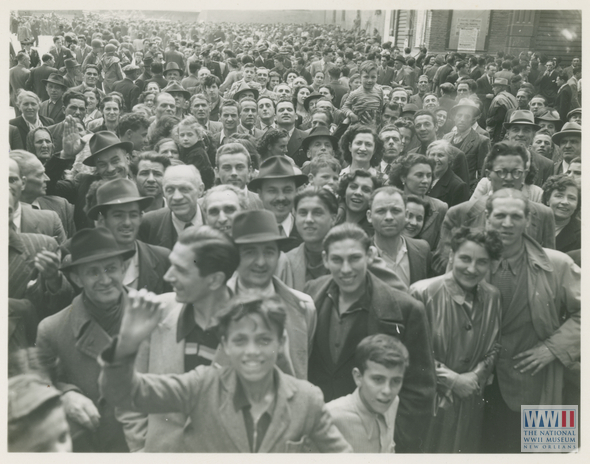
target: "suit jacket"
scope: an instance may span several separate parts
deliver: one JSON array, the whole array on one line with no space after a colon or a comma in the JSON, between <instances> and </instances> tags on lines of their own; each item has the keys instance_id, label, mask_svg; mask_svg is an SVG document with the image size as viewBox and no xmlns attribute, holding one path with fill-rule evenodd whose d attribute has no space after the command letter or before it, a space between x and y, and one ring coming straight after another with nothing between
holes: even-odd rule
<instances>
[{"instance_id":1,"label":"suit jacket","mask_svg":"<svg viewBox=\"0 0 590 464\"><path fill-rule=\"evenodd\" d=\"M437 198L451 207L463 202L468 201L470 196L469 191L469 186L454 173L449 167L447 170L434 186L433 185L428 193L429 197Z\"/></svg>"},{"instance_id":2,"label":"suit jacket","mask_svg":"<svg viewBox=\"0 0 590 464\"><path fill-rule=\"evenodd\" d=\"M13 125L9 124L9 146L10 150L25 149L25 147L22 141L22 138L18 128Z\"/></svg>"},{"instance_id":3,"label":"suit jacket","mask_svg":"<svg viewBox=\"0 0 590 464\"><path fill-rule=\"evenodd\" d=\"M101 391L105 398L119 407L155 414L178 412L189 417L190 425L184 428L184 452L250 452L246 430L242 412L235 409L233 400L237 383L237 375L232 368L218 368L210 366L200 366L196 369L181 375L144 375L133 371L133 358L111 364L107 362L106 352L103 356L103 368L100 380ZM271 422L259 449L259 453L278 452L302 452L311 450L311 445L324 452L352 452L351 448L332 422L319 390L307 382L283 374L279 369L274 368L277 393Z\"/></svg>"},{"instance_id":4,"label":"suit jacket","mask_svg":"<svg viewBox=\"0 0 590 464\"><path fill-rule=\"evenodd\" d=\"M32 206L21 202L21 226L20 231L24 233L31 233L47 235L47 236L52 237L60 244L64 243L67 237L58 215L53 211L36 210L31 207Z\"/></svg>"},{"instance_id":5,"label":"suit jacket","mask_svg":"<svg viewBox=\"0 0 590 464\"><path fill-rule=\"evenodd\" d=\"M211 135L213 135L219 133L223 130L223 125L221 122L209 120L205 129L209 131Z\"/></svg>"},{"instance_id":6,"label":"suit jacket","mask_svg":"<svg viewBox=\"0 0 590 464\"><path fill-rule=\"evenodd\" d=\"M567 121L567 116L572 106L572 89L568 84L564 85L558 90L554 106L559 113L561 121Z\"/></svg>"},{"instance_id":7,"label":"suit jacket","mask_svg":"<svg viewBox=\"0 0 590 464\"><path fill-rule=\"evenodd\" d=\"M468 227L475 228L484 229L485 225L485 208L487 197L462 203L449 209L443 221L439 244L434 254L435 258L441 263L434 271L439 274L445 272L448 260L450 248L450 243L453 229L464 225ZM529 202L530 214L530 223L526 230L527 234L545 248L555 248L555 224L552 210L548 206L533 202Z\"/></svg>"},{"instance_id":8,"label":"suit jacket","mask_svg":"<svg viewBox=\"0 0 590 464\"><path fill-rule=\"evenodd\" d=\"M306 155L300 151L302 142L308 135L305 131L295 128L289 140L287 148L287 156L291 157L300 168L306 160Z\"/></svg>"},{"instance_id":9,"label":"suit jacket","mask_svg":"<svg viewBox=\"0 0 590 464\"><path fill-rule=\"evenodd\" d=\"M249 190L247 190L247 196L249 204L249 209L261 210L264 209L263 203L260 199L258 194Z\"/></svg>"},{"instance_id":10,"label":"suit jacket","mask_svg":"<svg viewBox=\"0 0 590 464\"><path fill-rule=\"evenodd\" d=\"M32 69L28 79L25 85L25 89L36 93L42 101L48 100L49 96L46 90L46 83L41 81L48 78L50 74L54 73L58 73L58 69L44 64L36 68Z\"/></svg>"},{"instance_id":11,"label":"suit jacket","mask_svg":"<svg viewBox=\"0 0 590 464\"><path fill-rule=\"evenodd\" d=\"M378 70L377 84L382 85L386 85L391 86L392 81L394 78L395 69L388 66L385 69L381 66L379 66L377 72Z\"/></svg>"},{"instance_id":12,"label":"suit jacket","mask_svg":"<svg viewBox=\"0 0 590 464\"><path fill-rule=\"evenodd\" d=\"M99 427L93 435L94 451L109 452L126 452L128 449L121 424L115 418L113 405L101 398L98 386L98 380L100 369L97 359L100 353L111 344L112 339L102 327L91 316L84 304L83 295L78 295L68 307L42 321L39 326L36 344L41 365L52 371L58 365L56 386L63 391L76 390L93 401L101 416ZM122 305L126 304L126 295L124 295Z\"/></svg>"},{"instance_id":13,"label":"suit jacket","mask_svg":"<svg viewBox=\"0 0 590 464\"><path fill-rule=\"evenodd\" d=\"M480 78L476 80L477 86L477 95L480 100L483 104L484 110L480 118L480 124L483 124L485 127L485 119L487 118L487 114L491 101L491 99L486 98L486 95L493 94L493 89L487 74L483 74Z\"/></svg>"},{"instance_id":14,"label":"suit jacket","mask_svg":"<svg viewBox=\"0 0 590 464\"><path fill-rule=\"evenodd\" d=\"M469 173L470 186L474 187L479 179L485 158L491 149L490 139L477 132L477 130L471 129L458 148L460 150L465 154L467 162ZM453 132L443 135L443 139L452 144L454 134Z\"/></svg>"},{"instance_id":15,"label":"suit jacket","mask_svg":"<svg viewBox=\"0 0 590 464\"><path fill-rule=\"evenodd\" d=\"M9 124L14 126L18 128L20 136L22 140L23 146L26 150L26 144L27 136L29 132L29 128L22 115L16 118L9 120ZM39 118L43 126L47 127L54 124L53 120L45 116L39 115Z\"/></svg>"},{"instance_id":16,"label":"suit jacket","mask_svg":"<svg viewBox=\"0 0 590 464\"><path fill-rule=\"evenodd\" d=\"M168 257L170 253L169 249L144 243L137 239L136 244L138 249L139 269L138 283L137 288L140 289L144 288L156 294L161 294L172 290L169 284L163 278L170 265Z\"/></svg>"},{"instance_id":17,"label":"suit jacket","mask_svg":"<svg viewBox=\"0 0 590 464\"><path fill-rule=\"evenodd\" d=\"M404 237L406 244L410 266L410 285L418 281L426 279L431 275L431 252L430 247L425 240L411 238L409 237Z\"/></svg>"},{"instance_id":18,"label":"suit jacket","mask_svg":"<svg viewBox=\"0 0 590 464\"><path fill-rule=\"evenodd\" d=\"M143 242L172 250L177 240L178 235L172 221L172 211L168 207L148 212L143 215L137 239ZM200 207L197 212L201 217L201 223L205 223L203 213Z\"/></svg>"},{"instance_id":19,"label":"suit jacket","mask_svg":"<svg viewBox=\"0 0 590 464\"><path fill-rule=\"evenodd\" d=\"M328 72L331 68L335 67L335 63L323 63L322 65L322 60L319 60L312 63L309 68L309 72L312 78L312 80L316 73L320 71L324 73L324 84L330 83L330 77Z\"/></svg>"},{"instance_id":20,"label":"suit jacket","mask_svg":"<svg viewBox=\"0 0 590 464\"><path fill-rule=\"evenodd\" d=\"M85 47L83 48L78 47L75 52L76 54L76 59L79 64L85 63L84 62L85 58L92 52L92 47L88 46L90 45L85 45Z\"/></svg>"},{"instance_id":21,"label":"suit jacket","mask_svg":"<svg viewBox=\"0 0 590 464\"><path fill-rule=\"evenodd\" d=\"M581 222L575 215L571 217L570 221L555 238L555 249L563 253L568 253L568 252L581 249Z\"/></svg>"},{"instance_id":22,"label":"suit jacket","mask_svg":"<svg viewBox=\"0 0 590 464\"><path fill-rule=\"evenodd\" d=\"M76 231L74 220L74 206L65 199L57 196L46 196L48 195L39 197L36 199L39 204L41 210L50 210L56 212L60 219L68 238L72 237Z\"/></svg>"},{"instance_id":23,"label":"suit jacket","mask_svg":"<svg viewBox=\"0 0 590 464\"><path fill-rule=\"evenodd\" d=\"M256 125L252 130L252 134L250 134L249 130L240 124L238 127L238 132L244 134L248 134L252 136L258 140L264 135L265 131L256 127Z\"/></svg>"},{"instance_id":24,"label":"suit jacket","mask_svg":"<svg viewBox=\"0 0 590 464\"><path fill-rule=\"evenodd\" d=\"M64 111L62 98L59 98L50 110L49 108L50 100L46 100L41 103L39 109L39 116L41 116L52 119L55 123L59 123L65 119L65 115Z\"/></svg>"},{"instance_id":25,"label":"suit jacket","mask_svg":"<svg viewBox=\"0 0 590 464\"><path fill-rule=\"evenodd\" d=\"M351 373L354 363L354 355L357 344L368 335L379 333L385 333L399 338L407 348L410 356L410 363L405 373L403 386L399 393L400 405L396 419L395 434L396 447L399 452L418 452L420 448L420 438L422 431L427 429L433 410L436 381L431 344L424 306L419 302L405 293L395 290L375 277L369 272L367 276L370 306L364 314L359 323L352 328L338 361L333 364L330 352L329 337L330 312L325 310L324 302L333 280L331 276L325 276L307 283L305 291L312 296L318 311L318 326L310 360L309 379L322 389L326 402L350 393L356 389Z\"/></svg>"},{"instance_id":26,"label":"suit jacket","mask_svg":"<svg viewBox=\"0 0 590 464\"><path fill-rule=\"evenodd\" d=\"M532 162L535 166L537 168L537 172L533 181L533 184L542 187L548 178L553 175L554 171L554 166L553 161L539 154L532 150L529 150L531 153Z\"/></svg>"},{"instance_id":27,"label":"suit jacket","mask_svg":"<svg viewBox=\"0 0 590 464\"><path fill-rule=\"evenodd\" d=\"M75 59L74 55L68 48L62 47L59 53L56 48L49 49L49 53L53 55L55 63L54 64L57 69L65 67L65 60L70 58Z\"/></svg>"},{"instance_id":28,"label":"suit jacket","mask_svg":"<svg viewBox=\"0 0 590 464\"><path fill-rule=\"evenodd\" d=\"M131 112L132 108L137 104L139 96L142 93L138 86L134 84L132 80L126 77L122 80L115 82L112 87L112 91L116 91L121 93L123 95L125 104L128 112Z\"/></svg>"}]
</instances>

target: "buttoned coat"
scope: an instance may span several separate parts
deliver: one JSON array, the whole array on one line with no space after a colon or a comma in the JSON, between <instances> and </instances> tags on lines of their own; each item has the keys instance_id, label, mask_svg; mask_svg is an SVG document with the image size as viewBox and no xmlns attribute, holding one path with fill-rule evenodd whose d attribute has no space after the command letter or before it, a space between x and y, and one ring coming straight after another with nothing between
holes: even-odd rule
<instances>
[{"instance_id":1,"label":"buttoned coat","mask_svg":"<svg viewBox=\"0 0 590 464\"><path fill-rule=\"evenodd\" d=\"M131 112L133 108L137 103L141 92L140 88L129 78L125 77L124 79L115 82L112 86L112 91L120 92L123 96L126 108L128 112Z\"/></svg>"},{"instance_id":2,"label":"buttoned coat","mask_svg":"<svg viewBox=\"0 0 590 464\"><path fill-rule=\"evenodd\" d=\"M464 153L466 158L469 172L470 187L473 189L479 180L485 158L491 149L490 139L486 137L472 128L462 141L458 149ZM443 136L443 140L445 140L452 144L454 134L451 132Z\"/></svg>"},{"instance_id":3,"label":"buttoned coat","mask_svg":"<svg viewBox=\"0 0 590 464\"><path fill-rule=\"evenodd\" d=\"M356 387L351 373L354 364L354 354L358 342L369 335L380 333L392 335L404 343L409 353L410 363L405 373L403 386L399 393L400 404L396 420L395 433L396 451L401 452L419 452L421 448L421 433L428 428L433 410L435 390L436 385L434 363L427 321L423 304L403 292L393 289L369 272L368 277L372 291L369 297L370 305L367 317L353 327L337 363L333 363L330 352L329 335L330 312L322 309L323 302L333 281L331 274L307 283L305 290L313 299L318 311L318 324L310 364L309 380L322 388L326 402L353 392Z\"/></svg>"},{"instance_id":4,"label":"buttoned coat","mask_svg":"<svg viewBox=\"0 0 590 464\"><path fill-rule=\"evenodd\" d=\"M428 193L428 196L435 198L445 203L450 207L469 200L469 186L453 172L450 166L434 186L432 186Z\"/></svg>"},{"instance_id":5,"label":"buttoned coat","mask_svg":"<svg viewBox=\"0 0 590 464\"><path fill-rule=\"evenodd\" d=\"M143 215L138 234L138 239L148 244L154 245L172 250L177 240L178 236L172 220L172 211L168 207L148 212ZM201 215L201 222L204 223L204 216L200 207L197 213Z\"/></svg>"},{"instance_id":6,"label":"buttoned coat","mask_svg":"<svg viewBox=\"0 0 590 464\"><path fill-rule=\"evenodd\" d=\"M65 115L64 111L62 98L59 98L51 110L49 108L50 98L42 102L39 107L39 116L43 116L47 118L52 119L55 123L59 123L65 119Z\"/></svg>"},{"instance_id":7,"label":"buttoned coat","mask_svg":"<svg viewBox=\"0 0 590 464\"><path fill-rule=\"evenodd\" d=\"M45 80L53 73L58 73L58 69L47 65L43 64L38 67L31 70L29 77L25 85L26 90L32 91L37 94L42 101L49 99L49 96L46 89L46 83L42 81Z\"/></svg>"},{"instance_id":8,"label":"buttoned coat","mask_svg":"<svg viewBox=\"0 0 590 464\"><path fill-rule=\"evenodd\" d=\"M74 206L64 198L51 195L45 195L37 198L36 200L39 204L41 210L50 210L56 212L60 219L65 231L67 237L69 238L73 236L76 231L74 220Z\"/></svg>"}]
</instances>

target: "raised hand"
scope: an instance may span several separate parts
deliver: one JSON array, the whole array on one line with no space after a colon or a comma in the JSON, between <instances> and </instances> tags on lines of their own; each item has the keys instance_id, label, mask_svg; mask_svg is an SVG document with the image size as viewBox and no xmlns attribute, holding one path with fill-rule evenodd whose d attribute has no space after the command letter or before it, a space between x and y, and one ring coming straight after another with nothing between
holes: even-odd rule
<instances>
[{"instance_id":1,"label":"raised hand","mask_svg":"<svg viewBox=\"0 0 590 464\"><path fill-rule=\"evenodd\" d=\"M63 157L66 159L73 159L82 150L84 146L76 124L76 120L73 116L69 115L65 117L64 124L63 141L62 139L63 151Z\"/></svg>"},{"instance_id":2,"label":"raised hand","mask_svg":"<svg viewBox=\"0 0 590 464\"><path fill-rule=\"evenodd\" d=\"M130 290L128 297L128 303L124 311L118 342L115 355L115 360L120 359L133 354L137 352L142 341L148 337L158 325L162 316L162 310L155 294L144 289L138 291L134 290Z\"/></svg>"}]
</instances>

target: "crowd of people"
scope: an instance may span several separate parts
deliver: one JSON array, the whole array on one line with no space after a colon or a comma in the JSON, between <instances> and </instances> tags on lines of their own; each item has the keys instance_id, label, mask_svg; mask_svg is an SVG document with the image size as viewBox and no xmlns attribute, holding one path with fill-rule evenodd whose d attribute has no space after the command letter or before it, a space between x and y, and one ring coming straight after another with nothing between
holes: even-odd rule
<instances>
[{"instance_id":1,"label":"crowd of people","mask_svg":"<svg viewBox=\"0 0 590 464\"><path fill-rule=\"evenodd\" d=\"M375 33L326 25L215 24L115 18L93 14L71 20L53 14L28 18L12 17L11 28L21 44L19 52L11 48L10 95L16 118L9 121L9 451L140 452L303 452L414 453L521 452L521 405L580 405L581 63L526 50L519 53L472 54L401 50ZM51 34L53 46L43 54L35 48L43 34Z\"/></svg>"}]
</instances>

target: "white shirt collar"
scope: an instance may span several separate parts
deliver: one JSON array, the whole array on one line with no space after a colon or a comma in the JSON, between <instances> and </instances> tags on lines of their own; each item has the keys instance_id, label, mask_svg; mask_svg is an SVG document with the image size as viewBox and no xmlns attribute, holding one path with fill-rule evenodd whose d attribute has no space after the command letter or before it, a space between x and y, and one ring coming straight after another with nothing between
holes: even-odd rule
<instances>
[{"instance_id":1,"label":"white shirt collar","mask_svg":"<svg viewBox=\"0 0 590 464\"><path fill-rule=\"evenodd\" d=\"M172 212L172 221L178 235L184 230L187 223L181 220ZM196 212L194 217L188 222L191 222L193 226L200 227L202 224L202 219L199 205L197 203L196 208Z\"/></svg>"},{"instance_id":2,"label":"white shirt collar","mask_svg":"<svg viewBox=\"0 0 590 464\"><path fill-rule=\"evenodd\" d=\"M272 279L269 283L265 288L250 288L244 287L240 280L239 275L237 279L236 292L238 294L245 294L255 292L260 295L264 297L269 297L275 295L275 290L274 285Z\"/></svg>"},{"instance_id":3,"label":"white shirt collar","mask_svg":"<svg viewBox=\"0 0 590 464\"><path fill-rule=\"evenodd\" d=\"M16 230L19 234L21 231L21 225L22 209L20 201L17 206L17 208L13 213L13 224L16 226Z\"/></svg>"},{"instance_id":4,"label":"white shirt collar","mask_svg":"<svg viewBox=\"0 0 590 464\"><path fill-rule=\"evenodd\" d=\"M289 214L285 220L278 225L282 226L286 236L290 236L294 223L294 218L293 216L290 212Z\"/></svg>"}]
</instances>

